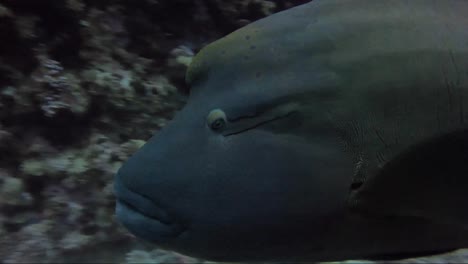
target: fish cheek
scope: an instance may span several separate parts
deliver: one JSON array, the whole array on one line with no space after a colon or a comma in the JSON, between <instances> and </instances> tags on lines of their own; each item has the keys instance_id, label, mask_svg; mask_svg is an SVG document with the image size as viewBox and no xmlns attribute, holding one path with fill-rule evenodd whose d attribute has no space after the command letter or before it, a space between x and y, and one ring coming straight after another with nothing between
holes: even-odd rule
<instances>
[{"instance_id":1,"label":"fish cheek","mask_svg":"<svg viewBox=\"0 0 468 264\"><path fill-rule=\"evenodd\" d=\"M302 144L304 140L297 137L281 136L281 138L269 132L258 129L253 129L227 138L232 147L221 160L217 160L216 165L219 169L217 174L213 175L218 186L211 188L218 193L221 198L216 201L230 203L229 207L242 211L244 206L261 207L272 214L279 213L276 208L295 206L288 200L294 196L300 197L296 192L299 188L304 195L308 191L303 184L309 181L309 177L302 177L311 173L311 167L305 164L310 164L309 155L304 155L306 149ZM247 215L251 211L245 210Z\"/></svg>"}]
</instances>

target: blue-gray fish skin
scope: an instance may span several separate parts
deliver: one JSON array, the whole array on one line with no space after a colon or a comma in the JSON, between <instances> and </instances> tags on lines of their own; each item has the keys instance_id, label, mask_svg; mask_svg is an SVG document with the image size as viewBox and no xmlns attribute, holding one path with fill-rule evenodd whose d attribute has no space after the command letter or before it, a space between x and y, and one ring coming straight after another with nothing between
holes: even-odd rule
<instances>
[{"instance_id":1,"label":"blue-gray fish skin","mask_svg":"<svg viewBox=\"0 0 468 264\"><path fill-rule=\"evenodd\" d=\"M227 261L329 261L349 259L393 259L468 247L468 0L315 0L310 3L279 13L253 23L205 47L194 59L187 73L187 80L192 88L188 103L169 124L152 138L123 165L115 177L116 217L130 232L161 247L203 259Z\"/></svg>"}]
</instances>

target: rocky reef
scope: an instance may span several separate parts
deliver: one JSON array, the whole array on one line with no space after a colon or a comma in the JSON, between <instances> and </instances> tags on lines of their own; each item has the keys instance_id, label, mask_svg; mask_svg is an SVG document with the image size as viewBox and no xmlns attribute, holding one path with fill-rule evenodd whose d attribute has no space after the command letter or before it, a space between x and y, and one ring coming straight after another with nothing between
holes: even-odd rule
<instances>
[{"instance_id":1,"label":"rocky reef","mask_svg":"<svg viewBox=\"0 0 468 264\"><path fill-rule=\"evenodd\" d=\"M236 0L227 2L216 0L143 0L139 1L107 0L69 0L61 1L5 0L0 2L0 107L0 263L32 262L157 262L164 263L170 261L189 263L192 259L152 248L139 242L114 221L114 200L112 190L112 176L123 162L151 136L167 123L178 109L182 107L189 91L184 82L185 71L193 55L206 44L254 20L307 1Z\"/></svg>"}]
</instances>

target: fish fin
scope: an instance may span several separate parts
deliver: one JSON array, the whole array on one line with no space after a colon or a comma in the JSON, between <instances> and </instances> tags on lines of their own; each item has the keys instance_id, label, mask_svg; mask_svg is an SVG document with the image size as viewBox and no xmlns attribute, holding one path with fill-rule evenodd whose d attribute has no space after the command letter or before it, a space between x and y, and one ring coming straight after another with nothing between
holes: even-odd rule
<instances>
[{"instance_id":1,"label":"fish fin","mask_svg":"<svg viewBox=\"0 0 468 264\"><path fill-rule=\"evenodd\" d=\"M439 223L459 226L468 231L468 130L460 130L439 136L412 146L388 162L373 175L369 176L359 188L351 193L350 202L350 208L355 211L386 216L406 216L422 218Z\"/></svg>"}]
</instances>

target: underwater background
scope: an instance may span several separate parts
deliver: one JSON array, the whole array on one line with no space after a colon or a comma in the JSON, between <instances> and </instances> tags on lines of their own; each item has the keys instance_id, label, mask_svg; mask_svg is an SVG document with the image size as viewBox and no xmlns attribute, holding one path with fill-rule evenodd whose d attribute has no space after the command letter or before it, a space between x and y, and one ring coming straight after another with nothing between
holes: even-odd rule
<instances>
[{"instance_id":1,"label":"underwater background","mask_svg":"<svg viewBox=\"0 0 468 264\"><path fill-rule=\"evenodd\" d=\"M0 263L100 262L131 263L209 263L158 249L137 239L116 222L114 215L113 176L122 163L148 139L168 122L183 105L189 92L184 80L185 71L193 56L205 45L255 20L308 1L302 0L229 0L39 0L0 0ZM407 263L468 262L468 252L461 250L455 253L436 257L406 260Z\"/></svg>"}]
</instances>

